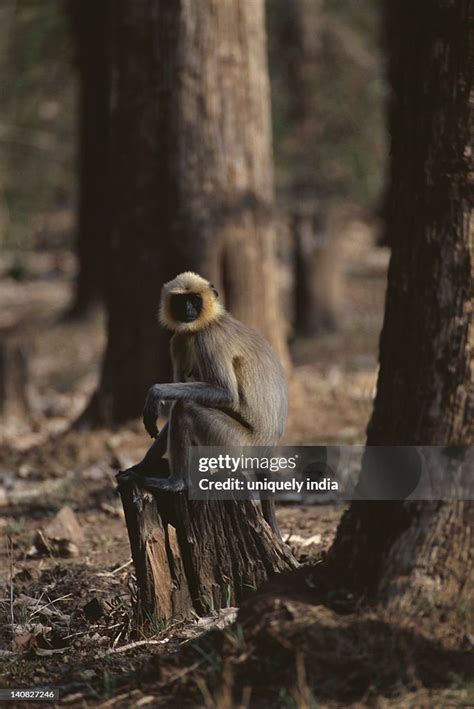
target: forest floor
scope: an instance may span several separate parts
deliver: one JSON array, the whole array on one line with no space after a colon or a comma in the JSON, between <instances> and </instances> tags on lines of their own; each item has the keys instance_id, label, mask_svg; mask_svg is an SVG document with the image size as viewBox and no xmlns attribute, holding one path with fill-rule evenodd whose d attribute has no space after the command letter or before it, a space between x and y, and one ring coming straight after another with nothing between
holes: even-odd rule
<instances>
[{"instance_id":1,"label":"forest floor","mask_svg":"<svg viewBox=\"0 0 474 709\"><path fill-rule=\"evenodd\" d=\"M315 603L308 583L280 578L249 598L238 611L226 609L209 618L175 622L141 630L133 626L134 577L123 514L115 485L115 473L139 459L149 443L139 422L115 431L71 432L68 427L85 405L96 384L104 342L104 321L100 311L84 322L68 322L62 318L70 300L74 262L68 253L31 258L28 278L20 282L7 277L7 263L0 274L0 332L19 333L29 361L29 416L14 409L5 411L0 436L0 687L59 686L62 704L73 706L130 707L150 705L168 707L353 707L474 707L474 680L469 657L457 626L434 627L428 615L415 624L366 608L338 611ZM371 234L356 223L343 246L345 278L339 334L294 342L290 418L285 443L363 443L376 383L378 338L383 315L387 253L372 246ZM330 546L344 507L335 505L280 505L277 512L282 532L298 558L306 564L316 564ZM53 542L59 526L63 542Z\"/></svg>"}]
</instances>

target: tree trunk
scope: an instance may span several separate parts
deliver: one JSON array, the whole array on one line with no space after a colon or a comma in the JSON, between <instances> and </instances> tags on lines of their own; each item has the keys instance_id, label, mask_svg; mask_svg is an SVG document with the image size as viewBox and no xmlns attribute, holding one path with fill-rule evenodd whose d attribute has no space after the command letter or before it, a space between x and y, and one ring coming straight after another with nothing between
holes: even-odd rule
<instances>
[{"instance_id":1,"label":"tree trunk","mask_svg":"<svg viewBox=\"0 0 474 709\"><path fill-rule=\"evenodd\" d=\"M168 340L155 323L161 284L183 270L194 270L209 278L218 289L226 284L225 303L236 316L266 334L283 360L287 357L278 302L272 218L273 195L268 76L266 62L263 0L204 0L198 3L168 3L161 0L114 3L113 43L114 47L112 162L112 210L113 232L108 267L108 344L99 389L85 418L113 424L139 415L149 385L169 378Z\"/></svg>"},{"instance_id":2,"label":"tree trunk","mask_svg":"<svg viewBox=\"0 0 474 709\"><path fill-rule=\"evenodd\" d=\"M278 0L275 10L278 14L277 36L278 48L284 57L285 65L285 74L284 79L288 96L288 116L296 131L300 132L304 137L305 123L314 120L314 104L313 96L315 76L315 66L321 59L321 54L323 50L323 24L321 20L323 13L323 2L319 0Z\"/></svg>"},{"instance_id":3,"label":"tree trunk","mask_svg":"<svg viewBox=\"0 0 474 709\"><path fill-rule=\"evenodd\" d=\"M283 77L292 141L298 148L299 154L294 161L290 187L289 208L293 241L295 294L294 309L294 335L314 336L338 330L338 323L341 268L337 245L328 228L328 213L330 209L327 197L322 205L319 197L322 191L318 185L319 176L313 165L308 170L306 155L309 146L321 140L320 128L314 128L320 124L319 107L314 95L315 77L321 61L328 61L323 57L324 47L324 25L322 21L322 3L318 0L280 0L274 5L278 20L276 24L277 45L279 54L283 57L284 70Z\"/></svg>"},{"instance_id":4,"label":"tree trunk","mask_svg":"<svg viewBox=\"0 0 474 709\"><path fill-rule=\"evenodd\" d=\"M392 148L391 219L388 225L392 254L389 270L385 317L380 346L380 370L374 410L368 430L368 445L425 445L442 446L474 443L474 395L472 383L473 235L472 198L472 137L474 126L473 104L474 0L426 0L415 5L407 0L397 1L398 35L404 39L399 49L399 78L395 85L397 110L393 121ZM457 605L472 592L474 508L472 500L454 502L418 502L353 503L342 521L330 557L346 583L386 601L394 609L415 613L425 602Z\"/></svg>"},{"instance_id":5,"label":"tree trunk","mask_svg":"<svg viewBox=\"0 0 474 709\"><path fill-rule=\"evenodd\" d=\"M381 10L381 41L385 49L386 63L385 69L387 82L390 90L386 103L386 123L388 134L391 138L391 145L395 140L395 135L400 124L398 118L400 108L398 102L400 95L399 81L403 79L403 54L401 48L405 40L399 33L399 22L401 18L402 9L398 0L394 2L383 2ZM377 216L382 220L383 228L378 232L376 244L381 247L390 247L389 234L394 234L389 226L392 222L392 218L397 219L396 214L392 215L391 210L394 206L392 195L396 182L396 160L389 159L388 165L383 188L381 192Z\"/></svg>"},{"instance_id":6,"label":"tree trunk","mask_svg":"<svg viewBox=\"0 0 474 709\"><path fill-rule=\"evenodd\" d=\"M79 82L79 98L78 103L79 123L78 134L79 190L78 199L77 252L79 268L74 299L69 315L82 316L103 296L106 262L109 241L107 213L108 151L110 113L110 71L109 38L110 7L108 0L72 0L66 6L69 11L76 48L76 60Z\"/></svg>"},{"instance_id":7,"label":"tree trunk","mask_svg":"<svg viewBox=\"0 0 474 709\"><path fill-rule=\"evenodd\" d=\"M32 419L32 413L30 389L30 345L29 338L19 334L19 328L16 333L13 327L11 331L7 328L0 331L0 417L15 417L23 420Z\"/></svg>"},{"instance_id":8,"label":"tree trunk","mask_svg":"<svg viewBox=\"0 0 474 709\"><path fill-rule=\"evenodd\" d=\"M342 265L338 250L337 236L328 229L328 216L325 217L314 207L311 211L300 209L293 214L292 227L295 256L295 334L305 336L314 336L329 332L338 330L339 318L342 272Z\"/></svg>"}]
</instances>

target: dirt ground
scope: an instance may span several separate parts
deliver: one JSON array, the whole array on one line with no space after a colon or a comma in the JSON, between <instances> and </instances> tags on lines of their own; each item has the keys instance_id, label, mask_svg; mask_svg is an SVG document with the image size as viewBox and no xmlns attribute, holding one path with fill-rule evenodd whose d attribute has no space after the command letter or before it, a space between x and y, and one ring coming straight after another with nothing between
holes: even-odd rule
<instances>
[{"instance_id":1,"label":"dirt ground","mask_svg":"<svg viewBox=\"0 0 474 709\"><path fill-rule=\"evenodd\" d=\"M282 532L303 566L299 592L284 583L269 586L238 609L222 611L211 618L172 623L143 630L133 625L134 578L123 514L115 486L115 472L140 459L148 443L139 421L121 430L88 433L68 432L69 426L84 407L96 384L104 341L104 317L99 311L85 322L67 323L62 317L70 299L74 263L69 254L31 258L30 277L20 283L6 277L7 262L2 265L0 330L19 328L29 356L29 416L7 411L0 426L0 687L29 687L47 685L61 688L61 703L72 706L267 707L365 706L384 707L474 706L474 678L466 647L453 636L445 643L425 618L418 629L368 609L336 610L315 603L307 569L314 569L331 543L344 507L333 505L308 506L280 505L277 512ZM376 383L378 340L382 318L388 253L373 247L371 233L356 223L344 243L342 255L346 276L340 333L292 343L294 370L291 383L291 410L285 443L363 442ZM48 543L48 526L58 513L73 518L71 540L59 547Z\"/></svg>"}]
</instances>

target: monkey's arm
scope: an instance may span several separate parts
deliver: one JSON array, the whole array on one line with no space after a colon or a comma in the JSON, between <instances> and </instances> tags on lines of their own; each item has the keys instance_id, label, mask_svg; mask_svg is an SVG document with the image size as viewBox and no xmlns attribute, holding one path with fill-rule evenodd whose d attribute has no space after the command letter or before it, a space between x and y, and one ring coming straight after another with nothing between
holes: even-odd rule
<instances>
[{"instance_id":1,"label":"monkey's arm","mask_svg":"<svg viewBox=\"0 0 474 709\"><path fill-rule=\"evenodd\" d=\"M160 402L170 400L190 400L205 406L214 407L234 406L238 402L237 383L223 381L221 385L213 385L203 382L193 382L158 384L151 387L146 398L143 416L143 420L145 428L151 437L155 437L157 433L156 421L159 414Z\"/></svg>"}]
</instances>

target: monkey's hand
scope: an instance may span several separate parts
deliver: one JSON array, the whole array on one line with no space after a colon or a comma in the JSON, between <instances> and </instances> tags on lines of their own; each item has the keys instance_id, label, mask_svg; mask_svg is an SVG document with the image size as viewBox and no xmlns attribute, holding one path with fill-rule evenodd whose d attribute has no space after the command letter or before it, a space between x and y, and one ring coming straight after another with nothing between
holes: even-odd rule
<instances>
[{"instance_id":1,"label":"monkey's hand","mask_svg":"<svg viewBox=\"0 0 474 709\"><path fill-rule=\"evenodd\" d=\"M143 414L143 420L144 426L150 437L155 438L158 434L158 429L156 423L160 414L161 404L161 399L158 385L154 385L149 390L146 399Z\"/></svg>"}]
</instances>

